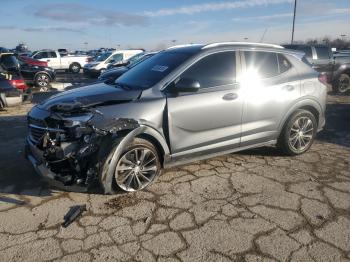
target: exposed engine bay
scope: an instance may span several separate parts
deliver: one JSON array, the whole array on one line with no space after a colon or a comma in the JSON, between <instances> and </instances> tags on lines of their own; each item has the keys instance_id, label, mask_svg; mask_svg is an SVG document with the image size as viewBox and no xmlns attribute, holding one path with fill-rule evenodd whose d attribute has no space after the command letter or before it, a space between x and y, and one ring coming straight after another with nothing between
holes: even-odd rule
<instances>
[{"instance_id":1,"label":"exposed engine bay","mask_svg":"<svg viewBox=\"0 0 350 262\"><path fill-rule=\"evenodd\" d=\"M52 107L49 111L45 111L39 108L34 108L28 118L28 122L29 134L27 140L28 143L33 145L42 152L42 160L47 169L51 171L54 175L54 179L60 181L64 186L75 185L86 187L94 185L98 178L98 171L100 167L100 160L106 155L101 151L106 151L119 136L122 137L129 131L139 127L139 123L134 119L118 118L106 119L102 113L93 107L87 107L78 102L72 103L60 103ZM34 117L38 114L38 118Z\"/></svg>"}]
</instances>

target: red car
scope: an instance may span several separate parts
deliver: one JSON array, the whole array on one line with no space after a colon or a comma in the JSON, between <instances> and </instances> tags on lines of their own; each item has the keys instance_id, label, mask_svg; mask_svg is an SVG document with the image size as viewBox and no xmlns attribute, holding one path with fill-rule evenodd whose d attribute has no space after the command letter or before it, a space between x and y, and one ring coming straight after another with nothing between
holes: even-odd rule
<instances>
[{"instance_id":1,"label":"red car","mask_svg":"<svg viewBox=\"0 0 350 262\"><path fill-rule=\"evenodd\" d=\"M31 65L38 66L48 67L48 63L44 61L40 61L29 57L27 56L21 56L20 58L26 63Z\"/></svg>"}]
</instances>

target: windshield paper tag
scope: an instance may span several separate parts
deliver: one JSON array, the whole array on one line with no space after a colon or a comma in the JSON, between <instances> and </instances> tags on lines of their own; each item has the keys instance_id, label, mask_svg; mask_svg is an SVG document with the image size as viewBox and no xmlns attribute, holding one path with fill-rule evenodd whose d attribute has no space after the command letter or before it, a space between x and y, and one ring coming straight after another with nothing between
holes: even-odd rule
<instances>
[{"instance_id":1,"label":"windshield paper tag","mask_svg":"<svg viewBox=\"0 0 350 262\"><path fill-rule=\"evenodd\" d=\"M163 72L167 70L168 68L168 66L156 65L150 70L154 71Z\"/></svg>"}]
</instances>

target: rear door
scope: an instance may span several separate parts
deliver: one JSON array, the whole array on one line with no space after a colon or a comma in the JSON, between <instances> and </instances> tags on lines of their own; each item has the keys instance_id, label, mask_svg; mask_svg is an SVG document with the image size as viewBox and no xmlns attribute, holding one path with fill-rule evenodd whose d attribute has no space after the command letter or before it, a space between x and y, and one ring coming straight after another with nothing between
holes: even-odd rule
<instances>
[{"instance_id":1,"label":"rear door","mask_svg":"<svg viewBox=\"0 0 350 262\"><path fill-rule=\"evenodd\" d=\"M267 142L277 138L280 123L283 117L293 103L300 95L300 82L298 74L296 70L285 55L266 51L244 51L243 55L242 63L245 67L242 73L242 77L240 80L241 89L245 92L245 103L243 108L241 146L243 147Z\"/></svg>"},{"instance_id":2,"label":"rear door","mask_svg":"<svg viewBox=\"0 0 350 262\"><path fill-rule=\"evenodd\" d=\"M242 109L243 100L236 82L236 76L237 66L240 62L235 51L226 51L224 52L210 54L200 59L182 73L175 81L184 78L196 80L200 83L200 91L192 93L181 93L175 97L167 96L167 103L169 134L172 153L174 158L180 158L185 156L191 154L191 157L225 151L238 147L240 142Z\"/></svg>"}]
</instances>

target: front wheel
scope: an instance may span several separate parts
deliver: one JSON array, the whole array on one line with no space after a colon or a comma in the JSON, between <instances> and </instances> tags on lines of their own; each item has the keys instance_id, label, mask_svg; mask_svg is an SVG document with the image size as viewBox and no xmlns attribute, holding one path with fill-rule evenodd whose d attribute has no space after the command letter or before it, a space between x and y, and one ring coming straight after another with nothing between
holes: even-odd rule
<instances>
[{"instance_id":1,"label":"front wheel","mask_svg":"<svg viewBox=\"0 0 350 262\"><path fill-rule=\"evenodd\" d=\"M314 115L310 112L305 110L297 110L289 119L285 125L278 140L278 146L285 154L290 155L299 155L304 153L309 150L315 138L317 131L317 122Z\"/></svg>"},{"instance_id":2,"label":"front wheel","mask_svg":"<svg viewBox=\"0 0 350 262\"><path fill-rule=\"evenodd\" d=\"M107 169L112 169L114 174L112 184L113 191L122 190L128 192L138 191L143 189L152 183L161 173L161 165L158 152L154 145L145 139L135 138L123 151L118 160L115 166L111 166L111 162L106 159ZM114 153L113 149L111 153L107 159L111 159Z\"/></svg>"},{"instance_id":3,"label":"front wheel","mask_svg":"<svg viewBox=\"0 0 350 262\"><path fill-rule=\"evenodd\" d=\"M350 76L347 74L341 74L338 79L336 85L335 83L335 88L337 93L344 94L348 91L350 91Z\"/></svg>"}]
</instances>

